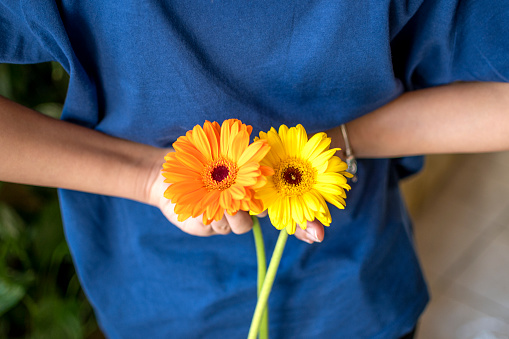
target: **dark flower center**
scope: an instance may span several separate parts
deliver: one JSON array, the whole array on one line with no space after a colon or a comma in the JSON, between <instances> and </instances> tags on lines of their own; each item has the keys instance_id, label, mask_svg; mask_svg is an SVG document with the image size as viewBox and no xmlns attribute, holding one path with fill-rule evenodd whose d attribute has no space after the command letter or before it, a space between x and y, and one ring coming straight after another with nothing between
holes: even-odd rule
<instances>
[{"instance_id":1,"label":"dark flower center","mask_svg":"<svg viewBox=\"0 0 509 339\"><path fill-rule=\"evenodd\" d=\"M215 167L212 172L211 175L212 179L216 181L216 182L220 182L224 180L228 176L229 172L229 170L226 166L222 165L218 165L220 166Z\"/></svg>"},{"instance_id":2,"label":"dark flower center","mask_svg":"<svg viewBox=\"0 0 509 339\"><path fill-rule=\"evenodd\" d=\"M302 179L302 175L299 169L293 167L289 167L284 170L283 177L284 181L289 184L294 185L299 185Z\"/></svg>"}]
</instances>

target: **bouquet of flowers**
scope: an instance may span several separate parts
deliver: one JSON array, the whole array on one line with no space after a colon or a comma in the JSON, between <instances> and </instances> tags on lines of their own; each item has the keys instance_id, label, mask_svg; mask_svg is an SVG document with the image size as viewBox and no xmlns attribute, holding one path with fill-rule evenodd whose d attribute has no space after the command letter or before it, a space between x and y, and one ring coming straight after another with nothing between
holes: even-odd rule
<instances>
[{"instance_id":1,"label":"bouquet of flowers","mask_svg":"<svg viewBox=\"0 0 509 339\"><path fill-rule=\"evenodd\" d=\"M255 216L253 228L258 260L258 299L249 332L248 338L255 338L259 332L261 338L268 338L268 322L267 303L288 235L294 234L297 226L306 229L307 222L316 219L326 226L330 225L331 217L327 202L341 209L345 207L346 190L351 189L346 180L353 175L347 172L348 165L335 155L338 148L330 148L331 139L324 133L318 133L309 138L302 124L289 128L285 125L280 126L277 132L273 127L267 132L261 132L254 142L250 143L251 127L234 118L223 122L221 126L216 122L206 121L203 127L197 125L173 144L174 151L167 154L162 172L166 182L171 184L165 192L165 197L171 200L180 221L202 215L204 225L221 219L225 212L232 215L241 210L248 211L254 216L267 210L271 223L280 233L267 272L266 267L263 240L259 224Z\"/></svg>"}]
</instances>

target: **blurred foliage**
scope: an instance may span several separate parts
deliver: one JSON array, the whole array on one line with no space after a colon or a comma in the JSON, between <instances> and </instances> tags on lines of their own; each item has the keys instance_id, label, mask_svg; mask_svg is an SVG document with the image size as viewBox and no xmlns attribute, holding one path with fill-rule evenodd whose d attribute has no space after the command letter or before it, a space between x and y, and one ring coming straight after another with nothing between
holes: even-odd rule
<instances>
[{"instance_id":1,"label":"blurred foliage","mask_svg":"<svg viewBox=\"0 0 509 339\"><path fill-rule=\"evenodd\" d=\"M0 182L0 338L102 338L94 317L93 311L81 289L63 233L56 189L27 186ZM0 94L24 105L56 118L60 116L68 85L68 76L58 63L46 63L34 65L14 65L0 64Z\"/></svg>"}]
</instances>

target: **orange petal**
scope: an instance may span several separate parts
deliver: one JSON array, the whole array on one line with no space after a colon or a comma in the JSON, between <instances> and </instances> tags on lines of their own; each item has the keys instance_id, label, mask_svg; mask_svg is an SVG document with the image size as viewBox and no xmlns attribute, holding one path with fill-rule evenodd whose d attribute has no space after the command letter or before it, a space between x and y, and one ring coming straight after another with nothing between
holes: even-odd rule
<instances>
[{"instance_id":1,"label":"orange petal","mask_svg":"<svg viewBox=\"0 0 509 339\"><path fill-rule=\"evenodd\" d=\"M212 220L218 221L222 219L224 213L224 209L222 209L220 205L218 200L214 200L210 203L212 204L207 205L206 211L203 217L207 216L207 219Z\"/></svg>"},{"instance_id":2,"label":"orange petal","mask_svg":"<svg viewBox=\"0 0 509 339\"><path fill-rule=\"evenodd\" d=\"M174 143L173 146L176 152L180 152L190 154L196 158L202 163L206 163L207 161L206 157L193 145L190 143Z\"/></svg>"},{"instance_id":3,"label":"orange petal","mask_svg":"<svg viewBox=\"0 0 509 339\"><path fill-rule=\"evenodd\" d=\"M246 148L242 154L239 158L237 162L238 166L242 166L249 162L260 162L270 150L270 146L267 140L259 140L254 142Z\"/></svg>"},{"instance_id":4,"label":"orange petal","mask_svg":"<svg viewBox=\"0 0 509 339\"><path fill-rule=\"evenodd\" d=\"M235 184L236 185L232 185L229 189L233 199L240 200L244 199L246 195L246 192L243 186L242 186Z\"/></svg>"},{"instance_id":5,"label":"orange petal","mask_svg":"<svg viewBox=\"0 0 509 339\"><path fill-rule=\"evenodd\" d=\"M236 163L249 145L249 135L245 130L241 130L234 136L236 137L230 138L230 140L229 153L227 153L227 157Z\"/></svg>"},{"instance_id":6,"label":"orange petal","mask_svg":"<svg viewBox=\"0 0 509 339\"><path fill-rule=\"evenodd\" d=\"M198 159L190 154L184 153L176 153L176 158L185 166L199 173L204 169L202 168L206 165L203 163Z\"/></svg>"},{"instance_id":7,"label":"orange petal","mask_svg":"<svg viewBox=\"0 0 509 339\"><path fill-rule=\"evenodd\" d=\"M240 203L240 210L247 211L251 210L250 209L249 204L249 200L241 200Z\"/></svg>"},{"instance_id":8,"label":"orange petal","mask_svg":"<svg viewBox=\"0 0 509 339\"><path fill-rule=\"evenodd\" d=\"M203 154L208 161L211 161L212 159L211 147L208 140L207 136L204 131L200 125L196 125L193 129L193 134L192 132L194 146Z\"/></svg>"},{"instance_id":9,"label":"orange petal","mask_svg":"<svg viewBox=\"0 0 509 339\"><path fill-rule=\"evenodd\" d=\"M215 190L207 192L205 195L199 203L204 206L208 206L216 202L219 202L220 192L220 191Z\"/></svg>"},{"instance_id":10,"label":"orange petal","mask_svg":"<svg viewBox=\"0 0 509 339\"><path fill-rule=\"evenodd\" d=\"M201 188L201 189L191 192L179 198L176 202L178 204L188 205L192 205L196 204L205 197L208 192L205 188Z\"/></svg>"},{"instance_id":11,"label":"orange petal","mask_svg":"<svg viewBox=\"0 0 509 339\"><path fill-rule=\"evenodd\" d=\"M258 199L254 198L249 201L249 210L257 214L258 214L264 211L264 206L262 201Z\"/></svg>"},{"instance_id":12,"label":"orange petal","mask_svg":"<svg viewBox=\"0 0 509 339\"><path fill-rule=\"evenodd\" d=\"M258 176L255 184L251 185L251 188L255 189L259 189L263 187L267 183L267 179L263 176Z\"/></svg>"},{"instance_id":13,"label":"orange petal","mask_svg":"<svg viewBox=\"0 0 509 339\"><path fill-rule=\"evenodd\" d=\"M239 176L257 176L261 175L261 172L259 168L260 167L258 163L250 162L239 168L238 173Z\"/></svg>"},{"instance_id":14,"label":"orange petal","mask_svg":"<svg viewBox=\"0 0 509 339\"><path fill-rule=\"evenodd\" d=\"M178 214L177 219L180 222L182 222L186 220L192 216L186 213L182 213L184 214Z\"/></svg>"},{"instance_id":15,"label":"orange petal","mask_svg":"<svg viewBox=\"0 0 509 339\"><path fill-rule=\"evenodd\" d=\"M220 194L219 202L222 208L227 209L229 209L232 204L231 205L232 200L232 196L229 190L223 190Z\"/></svg>"},{"instance_id":16,"label":"orange petal","mask_svg":"<svg viewBox=\"0 0 509 339\"><path fill-rule=\"evenodd\" d=\"M274 171L273 168L266 166L260 166L260 170L262 175L266 176L270 176L274 175Z\"/></svg>"},{"instance_id":17,"label":"orange petal","mask_svg":"<svg viewBox=\"0 0 509 339\"><path fill-rule=\"evenodd\" d=\"M167 192L172 195L172 198L177 198L189 193L200 189L203 187L200 183L194 182L178 182L173 184L168 187Z\"/></svg>"},{"instance_id":18,"label":"orange petal","mask_svg":"<svg viewBox=\"0 0 509 339\"><path fill-rule=\"evenodd\" d=\"M167 164L162 171L163 173L166 172L175 173L183 175L188 175L194 177L192 178L201 179L202 177L201 172L185 167L180 163L176 164Z\"/></svg>"},{"instance_id":19,"label":"orange petal","mask_svg":"<svg viewBox=\"0 0 509 339\"><path fill-rule=\"evenodd\" d=\"M229 152L228 151L230 143L230 125L228 120L225 120L221 126L220 137L220 154L225 155Z\"/></svg>"},{"instance_id":20,"label":"orange petal","mask_svg":"<svg viewBox=\"0 0 509 339\"><path fill-rule=\"evenodd\" d=\"M181 181L191 181L196 180L196 177L189 173L184 174L180 173L172 172L163 172L162 175L166 178L165 182L168 183L175 183Z\"/></svg>"},{"instance_id":21,"label":"orange petal","mask_svg":"<svg viewBox=\"0 0 509 339\"><path fill-rule=\"evenodd\" d=\"M207 137L208 142L210 146L212 158L217 159L219 155L219 130L216 130L216 128L214 124L209 122L210 121L206 121L204 125L204 131ZM218 126L217 121L216 124Z\"/></svg>"},{"instance_id":22,"label":"orange petal","mask_svg":"<svg viewBox=\"0 0 509 339\"><path fill-rule=\"evenodd\" d=\"M252 132L252 128L253 129L251 125L245 125L246 127L246 131L247 131L250 136Z\"/></svg>"},{"instance_id":23,"label":"orange petal","mask_svg":"<svg viewBox=\"0 0 509 339\"><path fill-rule=\"evenodd\" d=\"M195 218L205 213L206 209L206 206L201 204L202 203L195 203L191 206L189 206L190 210L192 210L192 216Z\"/></svg>"},{"instance_id":24,"label":"orange petal","mask_svg":"<svg viewBox=\"0 0 509 339\"><path fill-rule=\"evenodd\" d=\"M256 184L258 180L256 179L260 176L255 174L253 175L241 175L239 173L235 181L236 183L237 184L243 186L252 186Z\"/></svg>"}]
</instances>

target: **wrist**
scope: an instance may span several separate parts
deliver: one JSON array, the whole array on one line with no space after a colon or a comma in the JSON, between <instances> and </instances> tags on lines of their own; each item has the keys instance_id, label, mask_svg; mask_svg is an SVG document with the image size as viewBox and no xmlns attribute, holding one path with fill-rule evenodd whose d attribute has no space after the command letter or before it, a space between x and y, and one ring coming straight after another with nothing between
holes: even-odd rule
<instances>
[{"instance_id":1,"label":"wrist","mask_svg":"<svg viewBox=\"0 0 509 339\"><path fill-rule=\"evenodd\" d=\"M131 199L147 204L155 206L159 206L159 198L163 197L164 191L164 179L161 173L162 165L164 162L164 156L171 150L167 149L162 149L154 147L150 147L142 158L138 159L139 161L136 166L137 167L135 179L131 188Z\"/></svg>"}]
</instances>

